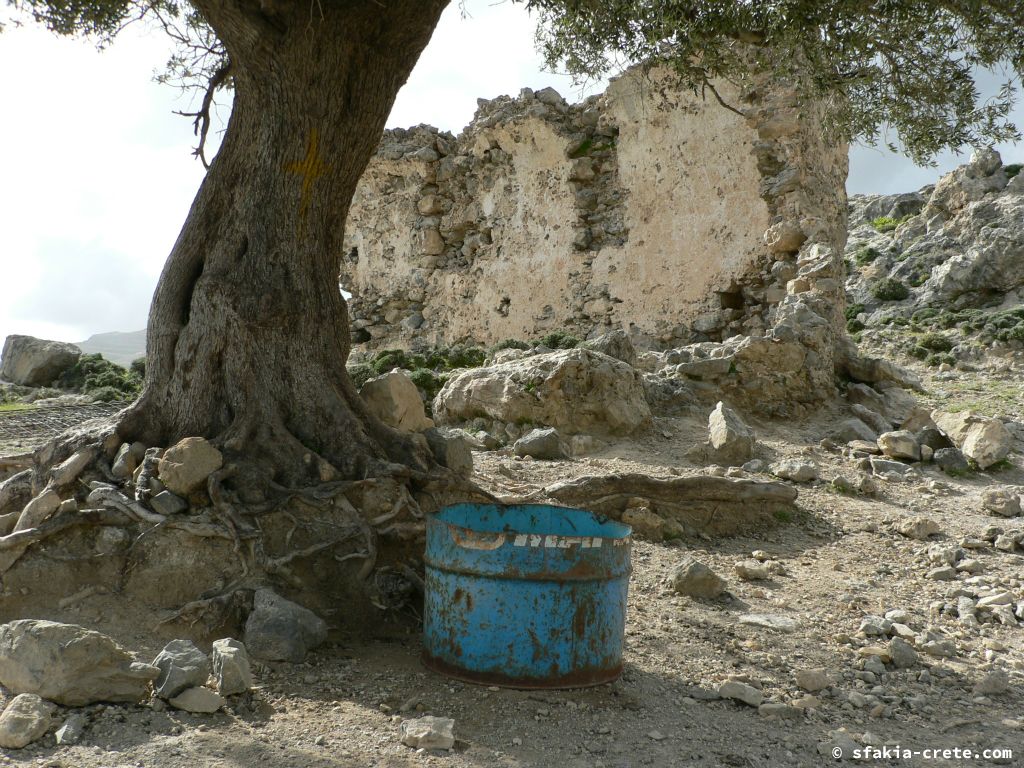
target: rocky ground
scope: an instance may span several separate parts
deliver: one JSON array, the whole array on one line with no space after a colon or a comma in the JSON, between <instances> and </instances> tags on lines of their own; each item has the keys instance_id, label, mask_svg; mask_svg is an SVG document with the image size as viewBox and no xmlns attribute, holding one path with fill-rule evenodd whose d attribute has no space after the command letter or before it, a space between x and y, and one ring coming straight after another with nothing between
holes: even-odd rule
<instances>
[{"instance_id":1,"label":"rocky ground","mask_svg":"<svg viewBox=\"0 0 1024 768\"><path fill-rule=\"evenodd\" d=\"M422 669L417 634L368 640L336 635L301 664L269 663L255 666L256 687L214 715L192 715L169 708L159 698L141 706L105 705L60 709L53 726L75 713L86 716L79 743L58 746L52 733L25 749L4 751L0 764L64 766L353 766L448 765L452 766L821 765L835 749L891 748L1012 749L1015 756L978 760L974 764L1018 764L1024 751L1024 622L995 620L981 610L974 621L956 615L958 601L1008 593L1014 604L1024 599L1023 553L995 549L991 527L1020 531L1023 520L995 516L982 508L983 490L1024 486L1020 443L997 469L951 477L923 463L905 480L879 480L876 496L839 492L825 481L799 484L799 513L753 535L717 539L685 536L667 543L635 541L623 678L613 684L585 690L538 692L502 690L454 682ZM511 448L476 453L476 479L499 495L525 497L560 479L614 471L664 474L716 471L694 467L686 455L707 434L703 417L657 417L649 430L577 459L545 461L514 457ZM756 434L755 456L770 462L787 457L815 462L823 481L837 474L856 475L855 459L818 443L845 414L839 404L797 424L747 419ZM164 642L109 595L92 594L41 610L38 615L105 631L148 661ZM400 742L399 723L425 713L454 719L455 744L451 751L419 751ZM687 555L699 560L724 579L724 592L710 599L680 595L671 586L672 569ZM967 388L986 389L986 376L961 375L955 389L923 365L927 400L939 407L956 406ZM920 515L934 521L937 533L922 541L896 532L899 523ZM755 553L771 566L763 579L741 580L733 566ZM896 665L888 657L901 634L918 648ZM957 558L971 560L970 571L935 572ZM775 629L751 622L750 614L783 617ZM1024 398L1018 379L1012 395L1019 414ZM921 756L881 764L931 764Z\"/></svg>"},{"instance_id":2,"label":"rocky ground","mask_svg":"<svg viewBox=\"0 0 1024 768\"><path fill-rule=\"evenodd\" d=\"M623 674L615 684L567 691L520 691L465 684L428 672L420 663L419 627L366 637L332 625L329 639L297 663L252 661L253 687L210 714L189 714L158 694L135 704L41 707L36 741L21 749L0 750L0 765L102 768L281 766L815 766L841 758L886 765L1024 765L1024 515L1024 364L1019 217L1024 191L1019 170L983 153L933 187L906 195L852 199L848 321L863 354L898 361L910 374L883 363L849 368L872 374L876 389L841 381L838 396L821 407L793 407L786 418L718 407L717 378L742 374L748 349L687 349L639 355L621 336L598 341L588 350L507 349L492 354L488 369L454 370L445 379L389 374L364 384L363 398L383 415L402 414L394 426L418 431L428 425L417 391L435 394L432 417L467 428L440 445L449 466L466 464L454 445L472 444L474 481L504 500L556 498L556 484L592 476L630 473L673 480L706 476L784 483L799 493L794 507L725 502L718 530L700 516L707 508L661 487L658 497L622 492L601 498L602 510L635 526ZM176 630L102 589L88 588L33 605L32 616L104 631L143 662L152 662ZM162 494L136 496L145 521L160 511L155 496L193 505L162 464L175 450L122 446L111 466L126 494L143 486L135 462L160 468ZM49 411L0 413L0 456L24 452L52 434ZM426 715L453 719L451 749L416 748L412 722ZM1 595L31 605L33 588ZM501 416L475 416L483 399ZM535 424L556 427L563 434L529 432ZM0 715L0 740L14 726ZM3 690L0 707L10 707L13 695Z\"/></svg>"}]
</instances>

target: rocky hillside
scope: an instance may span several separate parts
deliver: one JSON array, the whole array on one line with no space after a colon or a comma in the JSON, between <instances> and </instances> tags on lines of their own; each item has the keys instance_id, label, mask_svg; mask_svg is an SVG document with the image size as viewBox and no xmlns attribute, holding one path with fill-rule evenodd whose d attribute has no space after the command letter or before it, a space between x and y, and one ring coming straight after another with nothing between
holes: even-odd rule
<instances>
[{"instance_id":1,"label":"rocky hillside","mask_svg":"<svg viewBox=\"0 0 1024 768\"><path fill-rule=\"evenodd\" d=\"M970 162L917 192L880 196L853 196L850 200L850 234L846 251L849 275L846 286L848 328L863 345L875 346L882 344L934 366L967 366L991 361L991 357L1024 360L1024 175L1019 164L1004 165L996 151L985 151L973 154Z\"/></svg>"}]
</instances>

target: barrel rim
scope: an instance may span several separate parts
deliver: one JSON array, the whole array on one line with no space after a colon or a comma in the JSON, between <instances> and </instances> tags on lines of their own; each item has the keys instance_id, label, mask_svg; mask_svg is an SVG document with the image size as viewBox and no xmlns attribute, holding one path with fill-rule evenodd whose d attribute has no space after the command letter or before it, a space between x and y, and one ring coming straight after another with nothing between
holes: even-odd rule
<instances>
[{"instance_id":1,"label":"barrel rim","mask_svg":"<svg viewBox=\"0 0 1024 768\"><path fill-rule=\"evenodd\" d=\"M433 521L474 531L483 532L465 525L465 521L455 522L446 518L445 513L460 507L474 506L501 509L525 509L534 508L588 515L598 526L608 526L611 530L610 536L603 533L592 535L591 538L630 541L633 531L631 526L601 513L586 509L564 505L538 503L472 502L457 502L443 507L429 516ZM510 529L486 532L525 533L531 535L559 535L537 531L518 531Z\"/></svg>"}]
</instances>

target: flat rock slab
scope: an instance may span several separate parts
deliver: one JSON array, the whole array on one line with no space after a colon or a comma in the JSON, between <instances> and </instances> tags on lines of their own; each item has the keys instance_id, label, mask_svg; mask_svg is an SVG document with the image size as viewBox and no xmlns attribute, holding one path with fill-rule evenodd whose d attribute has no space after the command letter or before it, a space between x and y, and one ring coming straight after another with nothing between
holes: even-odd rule
<instances>
[{"instance_id":1,"label":"flat rock slab","mask_svg":"<svg viewBox=\"0 0 1024 768\"><path fill-rule=\"evenodd\" d=\"M657 477L631 473L581 477L548 486L544 492L550 498L562 503L586 508L619 519L632 498L641 497L649 501L654 510L663 517L673 519L696 531L714 535L735 535L758 528L775 525L794 511L798 492L793 486L779 482L702 475L682 477Z\"/></svg>"},{"instance_id":2,"label":"flat rock slab","mask_svg":"<svg viewBox=\"0 0 1024 768\"><path fill-rule=\"evenodd\" d=\"M798 622L794 619L790 617L776 614L765 614L754 613L740 615L738 621L742 624L754 626L785 633L793 633L798 627Z\"/></svg>"}]
</instances>

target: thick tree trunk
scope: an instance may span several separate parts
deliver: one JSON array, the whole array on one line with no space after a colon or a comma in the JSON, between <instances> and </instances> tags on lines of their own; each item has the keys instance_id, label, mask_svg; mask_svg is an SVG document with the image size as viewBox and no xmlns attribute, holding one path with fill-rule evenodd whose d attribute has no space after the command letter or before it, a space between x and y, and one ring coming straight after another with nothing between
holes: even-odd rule
<instances>
[{"instance_id":1,"label":"thick tree trunk","mask_svg":"<svg viewBox=\"0 0 1024 768\"><path fill-rule=\"evenodd\" d=\"M355 186L375 148L396 95L430 37L447 0L320 0L310 3L233 0L195 0L196 5L221 37L229 52L235 88L233 110L223 144L201 188L160 279L150 313L147 342L146 391L118 428L124 438L165 446L192 434L214 439L229 452L253 460L280 483L295 484L338 476L360 479L389 461L425 468L423 455L412 442L368 416L345 371L350 329L338 282L344 223Z\"/></svg>"}]
</instances>

